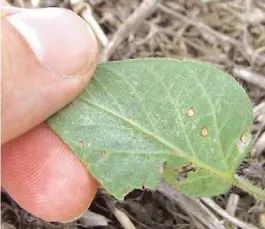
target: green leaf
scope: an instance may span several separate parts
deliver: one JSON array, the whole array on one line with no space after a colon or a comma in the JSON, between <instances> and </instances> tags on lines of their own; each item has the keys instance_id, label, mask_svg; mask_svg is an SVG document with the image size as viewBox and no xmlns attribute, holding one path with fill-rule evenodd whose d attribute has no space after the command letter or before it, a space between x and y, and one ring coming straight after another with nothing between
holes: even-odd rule
<instances>
[{"instance_id":1,"label":"green leaf","mask_svg":"<svg viewBox=\"0 0 265 229\"><path fill-rule=\"evenodd\" d=\"M117 198L121 198L130 191L143 185L148 188L155 189L160 181L164 179L178 190L192 196L213 196L226 192L234 181L236 169L245 156L249 149L251 141L250 127L252 123L252 106L246 93L240 85L231 77L215 67L191 61L163 59L140 59L123 61L103 63L99 65L90 84L79 97L54 116L48 120L49 125L53 128L87 166L94 177L112 194Z\"/></svg>"}]
</instances>

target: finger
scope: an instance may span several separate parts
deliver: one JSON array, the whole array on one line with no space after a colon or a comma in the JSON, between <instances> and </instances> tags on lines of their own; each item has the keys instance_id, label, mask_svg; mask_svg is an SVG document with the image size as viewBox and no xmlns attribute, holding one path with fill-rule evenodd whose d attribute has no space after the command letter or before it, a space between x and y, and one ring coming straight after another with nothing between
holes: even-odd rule
<instances>
[{"instance_id":1,"label":"finger","mask_svg":"<svg viewBox=\"0 0 265 229\"><path fill-rule=\"evenodd\" d=\"M10 4L5 0L1 0L0 2L0 6L10 6Z\"/></svg>"},{"instance_id":2,"label":"finger","mask_svg":"<svg viewBox=\"0 0 265 229\"><path fill-rule=\"evenodd\" d=\"M2 186L12 197L15 201L25 209L38 217L48 221L69 221L81 215L87 208L91 202L95 194L98 185L87 169L71 151L46 124L42 124L23 135L3 145L2 146Z\"/></svg>"},{"instance_id":3,"label":"finger","mask_svg":"<svg viewBox=\"0 0 265 229\"><path fill-rule=\"evenodd\" d=\"M96 38L83 20L75 14L67 10L52 8L28 10L1 17L2 33L1 39L2 51L2 130L2 141L3 143L20 135L30 129L39 124L68 103L75 98L87 84L93 73L97 64L98 48Z\"/></svg>"}]
</instances>

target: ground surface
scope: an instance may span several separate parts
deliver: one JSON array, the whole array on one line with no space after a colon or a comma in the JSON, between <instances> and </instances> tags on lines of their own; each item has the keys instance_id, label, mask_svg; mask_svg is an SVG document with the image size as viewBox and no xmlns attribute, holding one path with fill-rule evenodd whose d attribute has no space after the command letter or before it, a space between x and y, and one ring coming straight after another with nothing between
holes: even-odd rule
<instances>
[{"instance_id":1,"label":"ground surface","mask_svg":"<svg viewBox=\"0 0 265 229\"><path fill-rule=\"evenodd\" d=\"M141 20L135 31L130 33L124 32L125 36L121 43L105 56L106 59L116 60L140 57L163 57L195 59L213 63L236 77L246 88L253 104L255 119L253 125L253 133L254 143L253 148L248 157L238 169L238 173L244 175L254 182L261 186L265 187L265 51L265 0L252 0L213 1L209 3L201 3L207 1L191 0L164 0L147 19ZM211 210L212 220L202 216L197 219L192 211L198 203L182 196L176 201L171 197L158 192L154 192L139 190L135 190L126 197L125 201L117 203L103 191L99 191L90 209L93 212L97 213L94 224L103 224L104 220L108 219L108 226L91 226L92 221L87 219L92 216L89 212L79 220L69 224L47 223L29 214L17 206L6 194L2 193L2 228L8 229L17 228L34 228L38 229L67 228L96 228L100 229L123 228L133 228L120 223L121 219L117 214L116 209L123 211L138 229L151 228L159 229L184 228L222 228L211 224L215 220L222 220L217 211ZM111 41L115 33L123 24L130 14L139 7L140 0L87 0L97 21ZM231 192L213 199L223 209L227 209L236 218L260 228L265 228L265 202L259 202L242 191L232 187ZM41 7L56 6L63 7L78 11L78 7L73 7L69 0L47 0L33 1L13 0L12 4L27 7ZM240 228L227 223L227 221L222 221L225 228ZM186 208L188 203L196 204L191 208ZM203 223L203 218L209 221ZM235 203L230 205L231 199Z\"/></svg>"}]
</instances>

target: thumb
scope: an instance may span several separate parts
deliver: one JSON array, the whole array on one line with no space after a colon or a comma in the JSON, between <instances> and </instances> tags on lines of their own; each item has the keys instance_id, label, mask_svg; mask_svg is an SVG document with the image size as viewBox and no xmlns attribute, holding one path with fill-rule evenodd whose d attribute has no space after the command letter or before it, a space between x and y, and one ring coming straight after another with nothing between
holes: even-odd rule
<instances>
[{"instance_id":1,"label":"thumb","mask_svg":"<svg viewBox=\"0 0 265 229\"><path fill-rule=\"evenodd\" d=\"M2 34L1 38L2 54L2 143L6 142L24 133L35 126L39 124L74 99L87 84L93 73L96 67L98 54L98 47L96 39L86 23L79 17L70 11L56 8L50 8L31 10L14 9L10 16L13 7L3 6L1 9L1 15Z\"/></svg>"}]
</instances>

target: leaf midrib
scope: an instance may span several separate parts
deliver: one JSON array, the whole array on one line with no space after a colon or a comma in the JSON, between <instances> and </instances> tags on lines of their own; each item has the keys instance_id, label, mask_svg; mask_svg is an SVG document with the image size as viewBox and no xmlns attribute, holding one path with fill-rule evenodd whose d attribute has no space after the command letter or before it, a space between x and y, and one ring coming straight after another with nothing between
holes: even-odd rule
<instances>
[{"instance_id":1,"label":"leaf midrib","mask_svg":"<svg viewBox=\"0 0 265 229\"><path fill-rule=\"evenodd\" d=\"M112 110L109 109L99 104L93 102L86 98L82 97L83 101L115 117L129 124L135 128L136 128L142 133L156 140L160 143L167 147L171 150L175 152L176 152L177 156L188 161L192 163L196 166L198 167L206 170L217 175L230 182L233 178L233 176L229 174L223 172L198 160L197 159L186 154L181 150L174 145L162 138L162 137L158 136L151 132L134 122L133 122L126 118L121 116Z\"/></svg>"}]
</instances>

